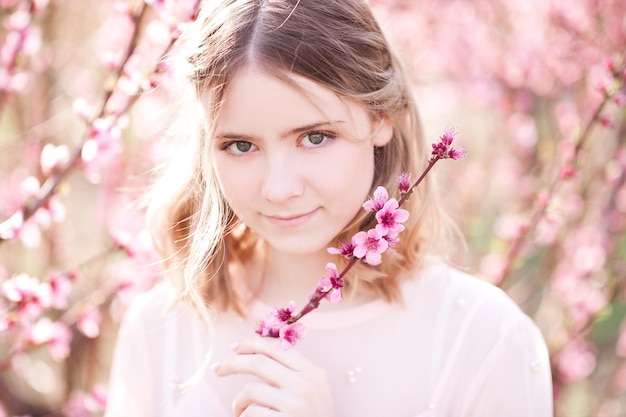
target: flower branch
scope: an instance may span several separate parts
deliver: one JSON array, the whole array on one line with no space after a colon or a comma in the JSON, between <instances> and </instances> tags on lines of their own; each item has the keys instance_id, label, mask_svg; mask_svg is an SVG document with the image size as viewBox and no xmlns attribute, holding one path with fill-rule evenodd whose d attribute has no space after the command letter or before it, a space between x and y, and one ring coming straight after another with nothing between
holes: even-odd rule
<instances>
[{"instance_id":1,"label":"flower branch","mask_svg":"<svg viewBox=\"0 0 626 417\"><path fill-rule=\"evenodd\" d=\"M363 209L371 213L378 223L373 229L357 232L349 242L342 242L338 248L328 248L329 253L343 256L350 261L340 273L334 263L326 264L326 273L304 307L298 313L292 301L287 308L273 308L265 319L260 321L255 332L262 336L282 339L281 346L286 349L293 345L306 334L306 328L298 321L305 315L318 308L322 300L326 299L334 303L341 301L341 291L344 286L344 279L349 270L360 261L376 266L382 262L382 254L399 243L398 234L404 230L403 223L409 219L409 212L399 207L407 200L437 162L442 159L460 159L466 157L466 150L462 148L455 149L452 144L458 132L448 128L441 137L439 142L432 145L431 157L425 169L415 182L411 183L411 173L402 173L397 179L401 199L390 198L387 189L379 186L371 197L362 205Z\"/></svg>"},{"instance_id":2,"label":"flower branch","mask_svg":"<svg viewBox=\"0 0 626 417\"><path fill-rule=\"evenodd\" d=\"M622 90L626 81L626 57L609 61L609 68L613 84L602 88L602 99L592 114L575 144L572 154L563 164L555 177L544 191L539 193L536 200L536 209L526 224L522 226L510 246L503 269L500 273L499 287L507 288L511 279L511 275L515 267L515 263L520 255L529 236L537 227L544 217L552 199L561 184L574 176L579 157L596 124L601 123L602 114L609 102L615 98L616 94L622 94ZM618 105L625 105L618 101Z\"/></svg>"},{"instance_id":3,"label":"flower branch","mask_svg":"<svg viewBox=\"0 0 626 417\"><path fill-rule=\"evenodd\" d=\"M9 30L5 36L4 43L0 48L2 55L0 59L2 62L2 72L0 72L0 110L2 109L14 87L13 85L18 55L23 52L30 31L29 26L38 7L33 0L27 0L22 4L18 5L17 9L9 18L7 24Z\"/></svg>"},{"instance_id":4,"label":"flower branch","mask_svg":"<svg viewBox=\"0 0 626 417\"><path fill-rule=\"evenodd\" d=\"M0 372L10 369L14 357L39 347L49 345L55 358L62 359L69 351L69 347L72 337L69 329L75 325L88 337L96 336L100 313L95 309L100 310L111 302L118 292L125 287L125 283L116 284L90 293L81 300L69 305L69 297L80 271L125 248L116 244L108 249L85 260L66 272L50 271L46 281L42 282L25 274L18 274L1 284L0 293L9 304L3 307L3 312L0 318L0 330L12 334L19 328L20 332L14 339L16 340L7 355L0 362ZM62 313L55 319L51 320L42 314L49 309L57 310Z\"/></svg>"},{"instance_id":5,"label":"flower branch","mask_svg":"<svg viewBox=\"0 0 626 417\"><path fill-rule=\"evenodd\" d=\"M40 209L46 206L54 195L62 182L85 158L86 154L93 154L93 151L88 149L88 145L97 145L94 138L100 134L102 129L111 129L118 121L121 116L126 113L135 102L146 87L140 87L140 91L133 95L115 111L110 114L107 109L122 77L126 66L133 55L138 45L140 32L147 8L145 2L141 2L137 9L129 15L133 24L131 37L122 59L116 67L107 85L101 105L96 117L88 121L83 137L70 155L65 163L56 167L49 175L41 188L37 197L28 200L24 203L23 207L6 220L0 223L0 244L5 241L14 239L18 234L23 224L27 221ZM172 48L179 32L173 29L169 43L161 54L161 58L166 56ZM195 18L199 4L198 0L193 6L190 17ZM152 73L156 75L161 72L160 58ZM106 117L107 121L103 123Z\"/></svg>"}]
</instances>

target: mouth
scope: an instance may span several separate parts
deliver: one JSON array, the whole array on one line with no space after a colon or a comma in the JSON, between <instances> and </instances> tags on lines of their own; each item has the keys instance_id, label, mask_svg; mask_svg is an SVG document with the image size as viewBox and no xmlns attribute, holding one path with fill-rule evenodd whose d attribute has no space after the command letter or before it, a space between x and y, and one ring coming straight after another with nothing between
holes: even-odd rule
<instances>
[{"instance_id":1,"label":"mouth","mask_svg":"<svg viewBox=\"0 0 626 417\"><path fill-rule=\"evenodd\" d=\"M318 210L317 208L309 212L297 214L283 214L263 215L271 223L276 226L287 228L297 227L305 223L313 217Z\"/></svg>"}]
</instances>

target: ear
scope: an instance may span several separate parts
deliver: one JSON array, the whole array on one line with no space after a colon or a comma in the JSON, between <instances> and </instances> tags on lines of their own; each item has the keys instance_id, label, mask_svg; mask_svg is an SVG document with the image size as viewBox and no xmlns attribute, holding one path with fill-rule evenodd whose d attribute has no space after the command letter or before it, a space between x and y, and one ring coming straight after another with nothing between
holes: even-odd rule
<instances>
[{"instance_id":1,"label":"ear","mask_svg":"<svg viewBox=\"0 0 626 417\"><path fill-rule=\"evenodd\" d=\"M373 139L373 145L377 147L381 147L386 145L392 139L393 133L393 123L389 117L383 117L376 122L375 129Z\"/></svg>"}]
</instances>

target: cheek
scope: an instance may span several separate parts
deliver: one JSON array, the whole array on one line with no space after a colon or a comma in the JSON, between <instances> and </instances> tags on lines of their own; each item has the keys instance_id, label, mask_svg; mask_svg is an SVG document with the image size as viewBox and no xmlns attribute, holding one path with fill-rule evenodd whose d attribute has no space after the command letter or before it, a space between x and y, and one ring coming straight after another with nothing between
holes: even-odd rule
<instances>
[{"instance_id":1,"label":"cheek","mask_svg":"<svg viewBox=\"0 0 626 417\"><path fill-rule=\"evenodd\" d=\"M327 184L329 190L332 189L339 201L353 202L353 200L360 204L365 201L371 188L374 174L374 161L373 148L365 147L357 147L348 153L342 153L340 158L338 158L327 165L328 169L318 175L323 175L324 180L323 184Z\"/></svg>"},{"instance_id":2,"label":"cheek","mask_svg":"<svg viewBox=\"0 0 626 417\"><path fill-rule=\"evenodd\" d=\"M215 164L215 175L220 189L228 205L237 213L246 202L246 198L252 195L251 190L253 186L253 181L251 176L247 174L247 171L216 159Z\"/></svg>"}]
</instances>

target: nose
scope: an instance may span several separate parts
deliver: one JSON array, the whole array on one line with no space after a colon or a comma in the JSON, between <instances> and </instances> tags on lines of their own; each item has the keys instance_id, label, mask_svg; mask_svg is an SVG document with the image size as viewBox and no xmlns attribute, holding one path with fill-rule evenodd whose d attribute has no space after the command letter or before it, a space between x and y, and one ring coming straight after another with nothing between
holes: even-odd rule
<instances>
[{"instance_id":1,"label":"nose","mask_svg":"<svg viewBox=\"0 0 626 417\"><path fill-rule=\"evenodd\" d=\"M265 199L274 203L281 203L303 194L304 186L300 175L292 158L287 155L280 155L268 159L264 177L262 182L261 195Z\"/></svg>"}]
</instances>

